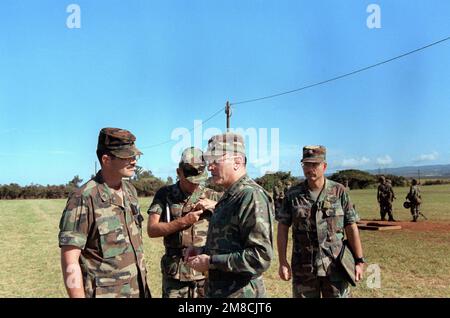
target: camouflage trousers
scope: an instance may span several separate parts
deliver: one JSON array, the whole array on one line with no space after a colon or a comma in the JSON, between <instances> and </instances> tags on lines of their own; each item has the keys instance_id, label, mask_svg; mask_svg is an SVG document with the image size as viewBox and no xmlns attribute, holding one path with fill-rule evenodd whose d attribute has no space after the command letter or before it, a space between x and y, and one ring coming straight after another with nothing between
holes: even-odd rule
<instances>
[{"instance_id":1,"label":"camouflage trousers","mask_svg":"<svg viewBox=\"0 0 450 318\"><path fill-rule=\"evenodd\" d=\"M349 284L342 276L337 277L331 276L319 277L312 273L299 276L293 276L293 298L348 298L350 295L350 289Z\"/></svg>"},{"instance_id":2,"label":"camouflage trousers","mask_svg":"<svg viewBox=\"0 0 450 318\"><path fill-rule=\"evenodd\" d=\"M193 281L181 281L167 276L163 276L162 281L162 298L204 298L205 296L204 285L205 287L205 281L204 279Z\"/></svg>"},{"instance_id":3,"label":"camouflage trousers","mask_svg":"<svg viewBox=\"0 0 450 318\"><path fill-rule=\"evenodd\" d=\"M394 220L392 210L393 212L392 206L392 202L389 201L385 202L381 201L380 204L380 215L382 220L384 220L386 216L387 213L389 217L390 222L391 221Z\"/></svg>"},{"instance_id":4,"label":"camouflage trousers","mask_svg":"<svg viewBox=\"0 0 450 318\"><path fill-rule=\"evenodd\" d=\"M232 280L227 281L221 280L222 281L215 280L211 281L207 281L206 294L206 298L266 298L266 291L265 287L264 282L261 276L250 280Z\"/></svg>"},{"instance_id":5,"label":"camouflage trousers","mask_svg":"<svg viewBox=\"0 0 450 318\"><path fill-rule=\"evenodd\" d=\"M413 218L413 221L416 222L419 216L420 208L420 204L411 204L410 211Z\"/></svg>"},{"instance_id":6,"label":"camouflage trousers","mask_svg":"<svg viewBox=\"0 0 450 318\"><path fill-rule=\"evenodd\" d=\"M276 216L279 212L282 206L282 201L284 200L280 199L275 199L274 202L275 214Z\"/></svg>"}]
</instances>

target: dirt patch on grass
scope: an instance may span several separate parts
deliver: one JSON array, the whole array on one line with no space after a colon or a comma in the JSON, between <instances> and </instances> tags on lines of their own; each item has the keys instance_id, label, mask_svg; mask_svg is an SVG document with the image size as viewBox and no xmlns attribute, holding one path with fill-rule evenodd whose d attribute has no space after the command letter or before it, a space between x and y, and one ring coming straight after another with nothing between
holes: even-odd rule
<instances>
[{"instance_id":1,"label":"dirt patch on grass","mask_svg":"<svg viewBox=\"0 0 450 318\"><path fill-rule=\"evenodd\" d=\"M421 217L418 222L404 221L398 221L394 222L384 221L374 220L376 219L370 220L360 220L363 221L374 222L379 223L383 225L398 225L402 227L402 229L413 231L424 232L443 232L450 233L450 222L439 222L424 220Z\"/></svg>"}]
</instances>

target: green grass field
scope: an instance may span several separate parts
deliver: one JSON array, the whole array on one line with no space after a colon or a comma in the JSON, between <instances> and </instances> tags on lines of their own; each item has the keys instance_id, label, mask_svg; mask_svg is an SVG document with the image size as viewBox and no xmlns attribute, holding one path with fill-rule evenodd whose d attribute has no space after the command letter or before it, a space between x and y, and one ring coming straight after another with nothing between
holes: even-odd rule
<instances>
[{"instance_id":1,"label":"green grass field","mask_svg":"<svg viewBox=\"0 0 450 318\"><path fill-rule=\"evenodd\" d=\"M0 201L1 220L0 225L0 297L66 297L61 275L59 250L57 240L59 219L66 200L18 200L16 201ZM396 231L361 231L362 241L368 265L379 266L381 277L381 288L367 288L367 278L373 273L366 273L366 277L352 292L352 297L450 297L450 230L422 231L411 229L403 229ZM450 226L450 185L422 187L424 201L422 209L429 219L428 223L439 223ZM159 261L163 251L162 239L152 239L144 237L147 267L150 274L148 280L154 297L160 297L161 279ZM365 219L374 219L379 217L375 189L350 191L350 195L361 217ZM278 277L278 262L276 257L268 271L264 276L269 297L291 297L291 283L281 281ZM409 211L401 207L408 188L394 188L397 198L394 205L394 215L397 220L410 221ZM143 216L151 201L147 198L141 198Z\"/></svg>"}]
</instances>

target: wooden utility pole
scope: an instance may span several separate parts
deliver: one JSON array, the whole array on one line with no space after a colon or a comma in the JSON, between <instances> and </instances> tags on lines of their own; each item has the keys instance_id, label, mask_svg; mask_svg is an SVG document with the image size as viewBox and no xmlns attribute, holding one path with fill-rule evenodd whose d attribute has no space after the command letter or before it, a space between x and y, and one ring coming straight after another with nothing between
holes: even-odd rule
<instances>
[{"instance_id":1,"label":"wooden utility pole","mask_svg":"<svg viewBox=\"0 0 450 318\"><path fill-rule=\"evenodd\" d=\"M226 103L225 111L226 115L226 124L227 132L229 132L230 124L231 110L230 104L228 100Z\"/></svg>"},{"instance_id":2,"label":"wooden utility pole","mask_svg":"<svg viewBox=\"0 0 450 318\"><path fill-rule=\"evenodd\" d=\"M97 161L95 161L95 171L94 175L98 174L97 173Z\"/></svg>"}]
</instances>

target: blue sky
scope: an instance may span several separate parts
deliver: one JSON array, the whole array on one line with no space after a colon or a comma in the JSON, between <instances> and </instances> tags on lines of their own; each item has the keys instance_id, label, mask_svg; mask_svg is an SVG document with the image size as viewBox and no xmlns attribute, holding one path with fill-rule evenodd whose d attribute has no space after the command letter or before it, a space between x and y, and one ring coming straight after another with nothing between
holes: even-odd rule
<instances>
[{"instance_id":1,"label":"blue sky","mask_svg":"<svg viewBox=\"0 0 450 318\"><path fill-rule=\"evenodd\" d=\"M226 101L235 102L278 93L328 79L393 57L450 36L449 1L288 1L229 0L225 1L99 1L3 0L0 4L0 156L0 183L39 184L64 184L77 174L86 181L94 171L97 135L101 127L119 127L131 130L137 137L137 145L145 154L138 163L164 179L175 174L176 154L181 146L177 130L194 128L194 120L204 120L224 106ZM302 145L323 144L328 148L329 170L352 168L371 169L409 165L450 163L450 40L412 55L349 77L299 92L233 107L231 126L258 132L257 139L262 138L261 129L268 129L268 139L277 128L279 144L279 169L300 175L299 158ZM226 116L222 113L203 124L202 130L183 137L204 148L211 128L224 129ZM369 14L366 10L369 4L378 4L381 10L381 29L368 29L366 22ZM72 2L80 6L81 29L69 29L65 23L70 14L65 10ZM249 164L250 176L258 176L264 171L259 164ZM152 146L171 139L173 133L178 139L159 146Z\"/></svg>"}]
</instances>

